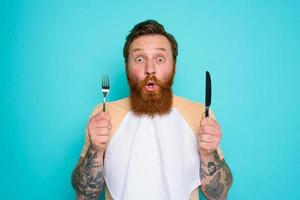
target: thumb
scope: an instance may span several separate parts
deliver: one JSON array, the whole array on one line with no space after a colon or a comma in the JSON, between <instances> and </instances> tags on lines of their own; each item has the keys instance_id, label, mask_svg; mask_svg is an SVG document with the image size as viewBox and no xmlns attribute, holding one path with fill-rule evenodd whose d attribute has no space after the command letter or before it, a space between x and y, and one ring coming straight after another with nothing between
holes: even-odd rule
<instances>
[{"instance_id":1,"label":"thumb","mask_svg":"<svg viewBox=\"0 0 300 200\"><path fill-rule=\"evenodd\" d=\"M201 117L201 122L205 117L205 111L203 111Z\"/></svg>"},{"instance_id":2,"label":"thumb","mask_svg":"<svg viewBox=\"0 0 300 200\"><path fill-rule=\"evenodd\" d=\"M105 115L108 120L111 120L111 116L109 111L107 111L106 110Z\"/></svg>"},{"instance_id":3,"label":"thumb","mask_svg":"<svg viewBox=\"0 0 300 200\"><path fill-rule=\"evenodd\" d=\"M202 122L205 117L205 112L206 111L202 112L201 116L200 125L201 127Z\"/></svg>"}]
</instances>

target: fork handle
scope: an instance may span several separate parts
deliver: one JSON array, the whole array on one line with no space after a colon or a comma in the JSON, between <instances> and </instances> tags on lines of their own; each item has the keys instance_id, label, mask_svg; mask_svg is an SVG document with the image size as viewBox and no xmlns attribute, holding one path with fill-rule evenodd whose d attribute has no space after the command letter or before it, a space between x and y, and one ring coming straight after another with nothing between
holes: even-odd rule
<instances>
[{"instance_id":1,"label":"fork handle","mask_svg":"<svg viewBox=\"0 0 300 200\"><path fill-rule=\"evenodd\" d=\"M106 110L105 101L103 104L103 112L107 111Z\"/></svg>"},{"instance_id":2,"label":"fork handle","mask_svg":"<svg viewBox=\"0 0 300 200\"><path fill-rule=\"evenodd\" d=\"M103 107L102 111L105 112L106 110L106 98L104 94L103 101Z\"/></svg>"}]
</instances>

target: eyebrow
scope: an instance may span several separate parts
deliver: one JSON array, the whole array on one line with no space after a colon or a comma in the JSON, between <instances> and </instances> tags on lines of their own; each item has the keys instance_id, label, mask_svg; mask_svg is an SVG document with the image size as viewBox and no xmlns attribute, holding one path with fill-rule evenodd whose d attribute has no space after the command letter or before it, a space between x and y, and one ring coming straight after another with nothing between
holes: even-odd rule
<instances>
[{"instance_id":1,"label":"eyebrow","mask_svg":"<svg viewBox=\"0 0 300 200\"><path fill-rule=\"evenodd\" d=\"M131 52L133 52L140 51L144 49L138 48L135 49ZM157 48L154 50L159 50L166 51L166 49L164 48Z\"/></svg>"}]
</instances>

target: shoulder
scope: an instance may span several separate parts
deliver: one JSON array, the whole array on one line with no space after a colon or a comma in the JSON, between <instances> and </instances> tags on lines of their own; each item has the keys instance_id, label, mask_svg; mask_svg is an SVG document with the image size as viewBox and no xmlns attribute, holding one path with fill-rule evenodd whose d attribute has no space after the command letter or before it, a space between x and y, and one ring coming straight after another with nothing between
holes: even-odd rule
<instances>
[{"instance_id":1,"label":"shoulder","mask_svg":"<svg viewBox=\"0 0 300 200\"><path fill-rule=\"evenodd\" d=\"M204 116L205 110L205 105L202 103L196 102L182 97L176 96L174 96L173 99L173 106L182 116L191 128L195 133L198 131L200 124L200 122ZM214 118L215 118L213 113L212 113L210 109L210 115Z\"/></svg>"},{"instance_id":2,"label":"shoulder","mask_svg":"<svg viewBox=\"0 0 300 200\"><path fill-rule=\"evenodd\" d=\"M130 110L130 106L129 99L127 96L126 98L120 99L119 100L107 103L107 107L109 112L117 111L122 112L128 112Z\"/></svg>"},{"instance_id":3,"label":"shoulder","mask_svg":"<svg viewBox=\"0 0 300 200\"><path fill-rule=\"evenodd\" d=\"M173 107L175 108L180 112L187 113L185 114L193 115L193 117L200 117L200 119L202 118L204 113L205 113L205 104L200 102L196 102L182 97L176 96L174 96L173 99ZM210 107L209 112L209 113L212 118L215 118L215 116L213 112Z\"/></svg>"},{"instance_id":4,"label":"shoulder","mask_svg":"<svg viewBox=\"0 0 300 200\"><path fill-rule=\"evenodd\" d=\"M202 103L196 102L182 97L176 96L174 96L173 99L173 106L176 108L182 109L186 109L191 112L199 111L199 110L201 111L205 109L205 105Z\"/></svg>"}]
</instances>

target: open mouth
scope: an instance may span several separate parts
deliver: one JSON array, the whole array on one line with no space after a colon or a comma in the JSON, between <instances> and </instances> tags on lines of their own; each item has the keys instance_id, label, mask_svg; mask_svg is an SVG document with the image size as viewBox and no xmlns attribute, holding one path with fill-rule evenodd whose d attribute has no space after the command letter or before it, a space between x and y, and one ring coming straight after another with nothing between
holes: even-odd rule
<instances>
[{"instance_id":1,"label":"open mouth","mask_svg":"<svg viewBox=\"0 0 300 200\"><path fill-rule=\"evenodd\" d=\"M147 91L152 92L156 90L157 86L155 83L156 82L150 81L145 85L146 92Z\"/></svg>"}]
</instances>

